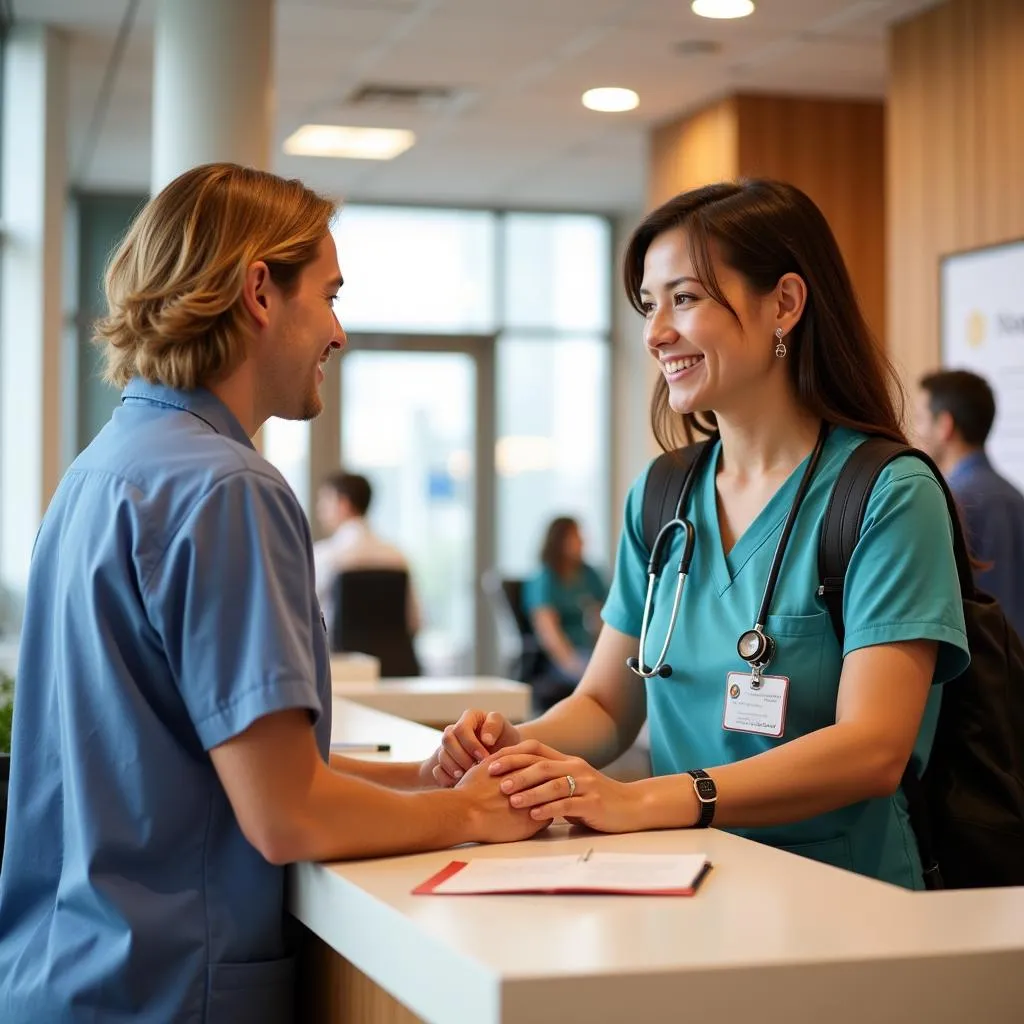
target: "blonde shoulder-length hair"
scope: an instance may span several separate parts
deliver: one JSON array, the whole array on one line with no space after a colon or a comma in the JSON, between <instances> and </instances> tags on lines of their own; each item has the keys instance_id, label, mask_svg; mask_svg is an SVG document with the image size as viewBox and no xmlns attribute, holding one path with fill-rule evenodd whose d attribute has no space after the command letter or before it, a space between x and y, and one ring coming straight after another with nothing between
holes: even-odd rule
<instances>
[{"instance_id":1,"label":"blonde shoulder-length hair","mask_svg":"<svg viewBox=\"0 0 1024 1024\"><path fill-rule=\"evenodd\" d=\"M247 268L256 261L265 261L273 281L288 294L295 288L302 268L314 259L335 213L335 204L296 181L226 162L193 167L170 183L142 209L110 260L104 281L109 313L95 324L95 340L105 353L105 380L121 388L134 377L180 389L193 389L232 372L244 358L246 333L242 294Z\"/></svg>"}]
</instances>

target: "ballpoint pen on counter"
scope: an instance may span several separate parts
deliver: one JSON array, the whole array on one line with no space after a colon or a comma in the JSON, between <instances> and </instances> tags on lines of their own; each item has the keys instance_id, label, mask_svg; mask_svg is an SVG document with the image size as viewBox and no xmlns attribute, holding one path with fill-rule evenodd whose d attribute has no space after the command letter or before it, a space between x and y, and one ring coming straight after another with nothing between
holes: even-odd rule
<instances>
[{"instance_id":1,"label":"ballpoint pen on counter","mask_svg":"<svg viewBox=\"0 0 1024 1024\"><path fill-rule=\"evenodd\" d=\"M346 753L358 752L381 753L385 753L390 752L392 746L388 743L360 742L333 742L330 747L331 752Z\"/></svg>"}]
</instances>

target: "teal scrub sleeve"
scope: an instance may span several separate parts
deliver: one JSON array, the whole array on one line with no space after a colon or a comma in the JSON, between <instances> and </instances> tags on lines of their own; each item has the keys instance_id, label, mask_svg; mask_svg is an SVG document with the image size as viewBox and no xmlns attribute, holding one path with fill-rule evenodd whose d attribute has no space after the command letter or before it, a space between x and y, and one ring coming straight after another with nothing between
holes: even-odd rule
<instances>
[{"instance_id":1,"label":"teal scrub sleeve","mask_svg":"<svg viewBox=\"0 0 1024 1024\"><path fill-rule=\"evenodd\" d=\"M912 456L895 459L881 474L870 497L861 533L849 565L844 591L845 654L860 648L902 641L928 639L940 642L934 683L943 683L961 674L970 663L961 596L952 543L952 530L943 490L928 468Z\"/></svg>"},{"instance_id":2,"label":"teal scrub sleeve","mask_svg":"<svg viewBox=\"0 0 1024 1024\"><path fill-rule=\"evenodd\" d=\"M167 657L192 722L205 749L213 748L242 732L261 716L286 709L303 708L318 718L322 710L317 690L312 628L321 628L313 584L311 540L305 516L286 484L271 477L247 472L234 474L214 484L177 531L149 579L147 605L165 645Z\"/></svg>"},{"instance_id":3,"label":"teal scrub sleeve","mask_svg":"<svg viewBox=\"0 0 1024 1024\"><path fill-rule=\"evenodd\" d=\"M618 545L614 573L609 593L602 610L603 622L624 634L639 638L646 595L649 554L643 541L642 528L642 506L649 465L631 487L626 499L623 520L623 526Z\"/></svg>"},{"instance_id":4,"label":"teal scrub sleeve","mask_svg":"<svg viewBox=\"0 0 1024 1024\"><path fill-rule=\"evenodd\" d=\"M587 588L589 596L597 602L602 602L606 599L608 592L608 588L600 572L595 568L589 564L585 566Z\"/></svg>"},{"instance_id":5,"label":"teal scrub sleeve","mask_svg":"<svg viewBox=\"0 0 1024 1024\"><path fill-rule=\"evenodd\" d=\"M556 599L555 594L555 581L551 570L546 567L526 582L523 592L523 606L528 614L540 607L554 607Z\"/></svg>"}]
</instances>

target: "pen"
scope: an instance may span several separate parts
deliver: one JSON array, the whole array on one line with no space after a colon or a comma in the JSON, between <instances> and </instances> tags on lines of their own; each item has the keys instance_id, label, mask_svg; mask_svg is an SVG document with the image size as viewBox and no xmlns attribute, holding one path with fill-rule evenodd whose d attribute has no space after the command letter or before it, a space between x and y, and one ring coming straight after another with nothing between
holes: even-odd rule
<instances>
[{"instance_id":1,"label":"pen","mask_svg":"<svg viewBox=\"0 0 1024 1024\"><path fill-rule=\"evenodd\" d=\"M339 742L332 743L330 748L332 752L375 752L379 753L390 752L392 746L388 743L356 742Z\"/></svg>"}]
</instances>

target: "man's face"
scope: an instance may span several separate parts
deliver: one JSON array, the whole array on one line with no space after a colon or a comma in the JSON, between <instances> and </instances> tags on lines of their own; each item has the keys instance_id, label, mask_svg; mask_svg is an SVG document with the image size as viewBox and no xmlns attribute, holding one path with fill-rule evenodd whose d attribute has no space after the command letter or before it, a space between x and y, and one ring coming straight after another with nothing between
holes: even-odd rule
<instances>
[{"instance_id":1,"label":"man's face","mask_svg":"<svg viewBox=\"0 0 1024 1024\"><path fill-rule=\"evenodd\" d=\"M271 415L293 420L311 420L322 411L323 405L319 390L324 378L323 366L333 350L342 348L347 339L334 311L334 303L342 283L334 240L328 233L321 241L316 258L301 270L295 291L278 302L272 331L266 339L264 373L264 390L270 399Z\"/></svg>"},{"instance_id":2,"label":"man's face","mask_svg":"<svg viewBox=\"0 0 1024 1024\"><path fill-rule=\"evenodd\" d=\"M915 396L913 430L915 443L934 459L938 459L941 455L943 447L942 425L939 417L934 416L930 407L930 395L926 390L919 388Z\"/></svg>"},{"instance_id":3,"label":"man's face","mask_svg":"<svg viewBox=\"0 0 1024 1024\"><path fill-rule=\"evenodd\" d=\"M339 496L333 488L325 485L320 487L317 493L315 508L316 517L321 529L328 533L334 532L340 524Z\"/></svg>"}]
</instances>

